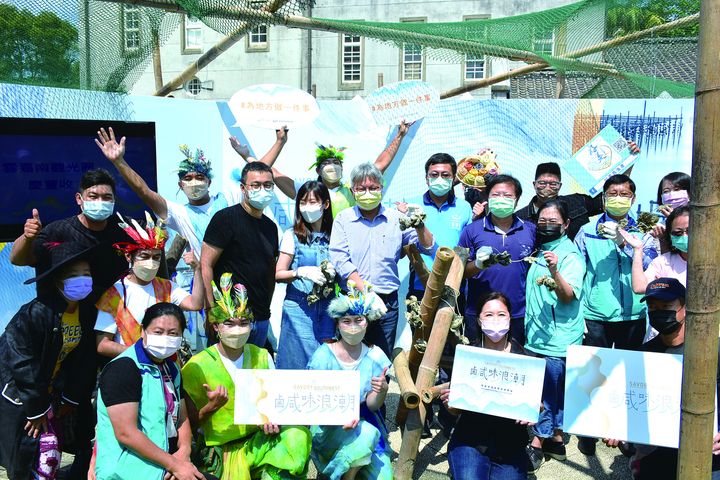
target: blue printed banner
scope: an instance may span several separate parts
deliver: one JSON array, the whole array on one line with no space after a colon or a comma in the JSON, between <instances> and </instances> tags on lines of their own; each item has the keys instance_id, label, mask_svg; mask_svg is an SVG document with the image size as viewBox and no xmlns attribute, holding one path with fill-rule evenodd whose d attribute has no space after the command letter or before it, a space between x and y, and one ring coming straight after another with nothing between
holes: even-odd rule
<instances>
[{"instance_id":1,"label":"blue printed banner","mask_svg":"<svg viewBox=\"0 0 720 480\"><path fill-rule=\"evenodd\" d=\"M562 167L593 197L602 192L603 184L610 176L625 172L635 161L637 156L631 153L627 141L612 125L608 124L589 142L577 151Z\"/></svg>"},{"instance_id":2,"label":"blue printed banner","mask_svg":"<svg viewBox=\"0 0 720 480\"><path fill-rule=\"evenodd\" d=\"M564 428L567 433L600 438L608 438L644 444L677 448L679 442L681 388L683 355L620 350L576 345L568 347L565 392Z\"/></svg>"},{"instance_id":3,"label":"blue printed banner","mask_svg":"<svg viewBox=\"0 0 720 480\"><path fill-rule=\"evenodd\" d=\"M258 425L266 423L281 425L345 425L359 418L359 409L360 375L358 371L281 370L250 370L240 369L235 374L235 425Z\"/></svg>"},{"instance_id":4,"label":"blue printed banner","mask_svg":"<svg viewBox=\"0 0 720 480\"><path fill-rule=\"evenodd\" d=\"M458 346L455 354L450 392L449 407L524 421L537 422L540 408L545 368L545 361L539 358L468 346Z\"/></svg>"}]
</instances>

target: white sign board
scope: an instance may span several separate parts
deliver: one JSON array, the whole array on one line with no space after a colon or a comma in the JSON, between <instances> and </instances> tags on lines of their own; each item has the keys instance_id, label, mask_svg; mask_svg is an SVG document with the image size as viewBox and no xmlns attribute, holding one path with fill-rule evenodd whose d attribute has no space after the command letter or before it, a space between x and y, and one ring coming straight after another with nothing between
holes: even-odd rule
<instances>
[{"instance_id":1,"label":"white sign board","mask_svg":"<svg viewBox=\"0 0 720 480\"><path fill-rule=\"evenodd\" d=\"M285 85L271 84L260 84L247 87L235 93L231 98L228 104L237 121L237 125L246 125L272 129L278 129L286 125L289 129L312 123L318 116L320 112L318 105L314 97L305 91Z\"/></svg>"},{"instance_id":2,"label":"white sign board","mask_svg":"<svg viewBox=\"0 0 720 480\"><path fill-rule=\"evenodd\" d=\"M420 81L403 81L384 86L371 93L365 100L375 121L379 125L397 125L402 121L411 122L423 118L436 109L440 101L440 94L431 84Z\"/></svg>"}]
</instances>

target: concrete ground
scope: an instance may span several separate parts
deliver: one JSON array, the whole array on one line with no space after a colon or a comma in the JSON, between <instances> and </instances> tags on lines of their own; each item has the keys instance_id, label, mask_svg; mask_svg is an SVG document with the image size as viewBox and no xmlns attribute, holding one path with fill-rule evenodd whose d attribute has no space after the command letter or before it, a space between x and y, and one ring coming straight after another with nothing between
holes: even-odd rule
<instances>
[{"instance_id":1,"label":"concrete ground","mask_svg":"<svg viewBox=\"0 0 720 480\"><path fill-rule=\"evenodd\" d=\"M595 479L632 480L628 465L628 460L616 449L610 449L599 441L596 456L588 458L577 450L577 438L569 435L569 441L567 445L567 458L565 462L549 460L540 467L535 476L529 475L529 479L544 480L572 480ZM417 458L414 479L431 480L450 479L446 453L447 441L440 430L433 430L434 437L422 440ZM396 382L392 380L386 401L388 414L388 425L391 448L395 453L399 452L401 443L401 431L393 421L399 399L399 390ZM316 471L311 464L308 478L316 479ZM71 455L63 455L63 466L72 461ZM0 480L6 480L7 476L4 470L0 466Z\"/></svg>"}]
</instances>

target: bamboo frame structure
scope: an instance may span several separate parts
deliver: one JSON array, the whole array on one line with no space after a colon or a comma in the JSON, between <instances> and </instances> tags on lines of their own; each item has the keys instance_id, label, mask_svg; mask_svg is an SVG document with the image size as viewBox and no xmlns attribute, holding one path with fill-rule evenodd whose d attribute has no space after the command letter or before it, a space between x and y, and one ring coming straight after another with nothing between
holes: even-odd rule
<instances>
[{"instance_id":1,"label":"bamboo frame structure","mask_svg":"<svg viewBox=\"0 0 720 480\"><path fill-rule=\"evenodd\" d=\"M695 99L692 174L693 181L690 206L690 226L693 234L689 238L687 292L681 412L681 423L677 478L684 480L706 479L711 477L712 439L716 427L714 417L718 362L718 326L720 318L720 297L718 290L720 283L720 251L716 244L720 231L720 139L720 71L717 67L718 54L717 39L720 35L720 0L701 0L699 50Z\"/></svg>"},{"instance_id":2,"label":"bamboo frame structure","mask_svg":"<svg viewBox=\"0 0 720 480\"><path fill-rule=\"evenodd\" d=\"M429 387L422 390L420 394L422 401L426 404L431 404L434 400L440 396L443 389L448 389L451 383L447 382L442 384Z\"/></svg>"},{"instance_id":3,"label":"bamboo frame structure","mask_svg":"<svg viewBox=\"0 0 720 480\"><path fill-rule=\"evenodd\" d=\"M445 287L442 299L443 304L436 313L427 347L422 359L415 383L416 387L419 391L430 388L434 383L438 366L455 312L455 303L464 274L467 257L463 254L453 253L452 265L445 281ZM408 480L412 478L414 468L427 411L425 403L420 403L418 407L408 412L402 437L402 443L394 471L395 478L401 480Z\"/></svg>"},{"instance_id":4,"label":"bamboo frame structure","mask_svg":"<svg viewBox=\"0 0 720 480\"><path fill-rule=\"evenodd\" d=\"M412 268L422 285L426 286L430 273L415 244L410 244L402 248L409 259Z\"/></svg>"},{"instance_id":5,"label":"bamboo frame structure","mask_svg":"<svg viewBox=\"0 0 720 480\"><path fill-rule=\"evenodd\" d=\"M420 396L416 388L409 369L409 366L406 352L398 348L393 359L393 365L400 391L401 400L406 408L411 409L417 408L420 402Z\"/></svg>"}]
</instances>

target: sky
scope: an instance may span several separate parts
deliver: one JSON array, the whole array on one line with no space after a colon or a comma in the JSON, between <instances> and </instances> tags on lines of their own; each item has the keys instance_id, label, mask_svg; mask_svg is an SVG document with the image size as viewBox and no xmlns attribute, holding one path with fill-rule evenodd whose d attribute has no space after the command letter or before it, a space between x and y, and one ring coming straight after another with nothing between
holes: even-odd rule
<instances>
[{"instance_id":1,"label":"sky","mask_svg":"<svg viewBox=\"0 0 720 480\"><path fill-rule=\"evenodd\" d=\"M69 0L0 0L0 4L9 4L17 7L26 9L34 13L38 13L42 11L50 11L55 13L59 17L72 23L76 24L78 20L78 8L80 2Z\"/></svg>"}]
</instances>

